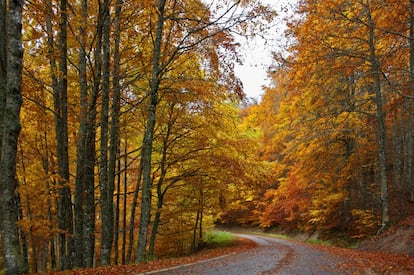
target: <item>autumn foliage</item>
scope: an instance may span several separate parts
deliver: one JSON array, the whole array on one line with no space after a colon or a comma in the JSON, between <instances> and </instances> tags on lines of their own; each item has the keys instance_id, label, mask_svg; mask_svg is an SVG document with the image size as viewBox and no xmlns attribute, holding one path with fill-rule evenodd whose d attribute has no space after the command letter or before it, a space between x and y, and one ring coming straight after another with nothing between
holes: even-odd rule
<instances>
[{"instance_id":1,"label":"autumn foliage","mask_svg":"<svg viewBox=\"0 0 414 275\"><path fill-rule=\"evenodd\" d=\"M235 76L234 62L241 62L236 34L248 36L262 31L276 14L254 1L213 1L209 6L203 1L68 1L34 1L26 3L23 19L23 103L20 118L22 129L17 150L18 208L19 248L31 272L124 264L193 253L204 248L204 233L216 225L258 226L262 228L317 233L323 237L339 237L349 240L363 239L382 231L392 224L414 214L414 84L414 4L409 1L341 1L299 1L295 15L288 19L286 37L291 43L281 54L274 48L274 60L269 75L272 81L258 104L251 104L245 100L240 80Z\"/></svg>"},{"instance_id":2,"label":"autumn foliage","mask_svg":"<svg viewBox=\"0 0 414 275\"><path fill-rule=\"evenodd\" d=\"M413 213L412 163L413 159L413 92L412 88L413 66L413 47L411 39L413 26L412 5L409 1L301 1L297 9L297 17L289 21L289 28L286 35L292 39L288 56L275 54L275 63L270 74L274 84L267 88L260 103L249 107L246 111L248 120L261 134L262 143L260 151L261 158L274 164L274 181L261 186L254 200L256 206L248 215L256 217L256 224L265 228L277 228L321 233L326 236L340 236L357 239L374 235L385 227L384 221L395 223ZM379 127L383 121L385 128Z\"/></svg>"},{"instance_id":3,"label":"autumn foliage","mask_svg":"<svg viewBox=\"0 0 414 275\"><path fill-rule=\"evenodd\" d=\"M241 124L238 107L244 98L241 82L234 74L234 62L241 62L233 32L249 36L271 20L275 13L256 2L214 1L208 5L202 1L72 1L48 1L28 1L24 7L22 40L24 48L22 80L23 107L20 117L22 129L17 150L18 208L18 235L14 234L28 270L35 272L132 263L160 257L183 255L196 252L204 247L204 235L218 218L224 198L228 199L227 188L236 188L247 182L260 181L261 167L254 169L258 136L249 133ZM2 12L8 8L2 1ZM6 265L6 273L12 273Z\"/></svg>"}]
</instances>

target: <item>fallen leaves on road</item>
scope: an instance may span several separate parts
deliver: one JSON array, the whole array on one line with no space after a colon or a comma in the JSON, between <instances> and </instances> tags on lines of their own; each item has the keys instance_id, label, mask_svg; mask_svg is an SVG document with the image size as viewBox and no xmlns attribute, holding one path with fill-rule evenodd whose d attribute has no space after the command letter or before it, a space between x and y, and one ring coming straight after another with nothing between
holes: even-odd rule
<instances>
[{"instance_id":1,"label":"fallen leaves on road","mask_svg":"<svg viewBox=\"0 0 414 275\"><path fill-rule=\"evenodd\" d=\"M414 274L414 258L407 255L395 254L391 254L380 251L375 252L350 249L346 249L323 245L315 244L303 244L322 250L342 259L348 259L345 263L339 264L338 269L342 270L347 274ZM87 275L92 274L96 275L123 274L137 274L171 267L184 264L189 264L229 254L238 253L256 247L255 243L246 239L239 239L234 245L228 247L212 249L207 249L190 256L170 259L155 260L150 262L132 265L103 267L96 268L82 269L60 272L49 272L44 274L53 275Z\"/></svg>"},{"instance_id":2,"label":"fallen leaves on road","mask_svg":"<svg viewBox=\"0 0 414 275\"><path fill-rule=\"evenodd\" d=\"M212 249L205 249L191 256L168 259L155 260L150 262L131 265L105 267L82 269L59 272L49 272L43 274L47 275L87 275L92 274L96 275L123 274L134 274L163 269L179 265L193 263L229 254L241 252L256 247L256 245L253 241L239 238L233 245L227 247Z\"/></svg>"},{"instance_id":3,"label":"fallen leaves on road","mask_svg":"<svg viewBox=\"0 0 414 275\"><path fill-rule=\"evenodd\" d=\"M386 253L381 251L364 251L352 249L345 249L321 245L316 245L322 250L324 250L337 257L348 259L350 260L340 265L339 268L352 272L355 274L414 274L414 258L407 255Z\"/></svg>"}]
</instances>

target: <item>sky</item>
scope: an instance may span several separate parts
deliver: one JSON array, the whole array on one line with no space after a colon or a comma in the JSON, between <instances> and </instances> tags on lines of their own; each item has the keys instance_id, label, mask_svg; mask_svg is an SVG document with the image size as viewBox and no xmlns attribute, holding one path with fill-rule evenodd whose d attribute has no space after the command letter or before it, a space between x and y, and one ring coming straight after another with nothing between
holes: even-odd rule
<instances>
[{"instance_id":1,"label":"sky","mask_svg":"<svg viewBox=\"0 0 414 275\"><path fill-rule=\"evenodd\" d=\"M272 51L281 51L284 44L285 46L284 33L286 27L284 19L293 11L292 4L296 3L296 0L260 0L264 4L270 5L278 14L267 35L266 40L259 37L257 37L251 41L246 42L244 38L239 41L242 43L240 54L244 59L244 65L236 65L235 70L237 75L243 83L244 90L248 98L253 98L260 102L260 97L264 92L262 88L263 85L267 86L271 85L267 77L267 71L272 62Z\"/></svg>"}]
</instances>

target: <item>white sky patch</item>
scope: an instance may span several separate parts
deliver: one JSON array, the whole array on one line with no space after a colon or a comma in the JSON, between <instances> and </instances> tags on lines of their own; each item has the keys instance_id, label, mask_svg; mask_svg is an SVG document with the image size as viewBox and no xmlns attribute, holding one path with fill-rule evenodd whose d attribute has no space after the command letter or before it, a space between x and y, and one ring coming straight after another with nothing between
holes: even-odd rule
<instances>
[{"instance_id":1,"label":"white sky patch","mask_svg":"<svg viewBox=\"0 0 414 275\"><path fill-rule=\"evenodd\" d=\"M242 45L240 49L240 54L244 60L244 64L235 66L236 75L239 77L243 84L245 92L248 98L252 98L259 101L263 92L262 86L269 86L270 82L267 76L267 71L273 61L272 56L272 52L284 52L283 46L286 45L286 40L284 36L284 32L286 29L285 19L290 16L292 16L297 0L260 0L263 4L271 6L278 14L268 32L264 34L264 38L258 36L248 41L244 38L240 38L240 42Z\"/></svg>"}]
</instances>

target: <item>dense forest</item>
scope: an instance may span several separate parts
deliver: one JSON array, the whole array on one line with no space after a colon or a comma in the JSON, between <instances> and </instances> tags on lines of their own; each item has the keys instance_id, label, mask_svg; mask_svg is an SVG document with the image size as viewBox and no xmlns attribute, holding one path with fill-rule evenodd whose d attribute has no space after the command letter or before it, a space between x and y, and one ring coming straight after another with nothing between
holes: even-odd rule
<instances>
[{"instance_id":1,"label":"dense forest","mask_svg":"<svg viewBox=\"0 0 414 275\"><path fill-rule=\"evenodd\" d=\"M166 256L185 255L202 249L206 232L216 225L256 227L317 234L322 238L337 238L354 242L374 235L414 213L414 4L411 0L299 1L294 16L288 19L285 36L289 42L286 49L275 49L269 75L272 81L259 102L248 102L234 70L235 63L243 61L239 43L240 36L248 39L265 31L278 14L257 1L158 0L154 1L110 0L30 0L0 0L0 184L2 269L9 274L135 263Z\"/></svg>"}]
</instances>

